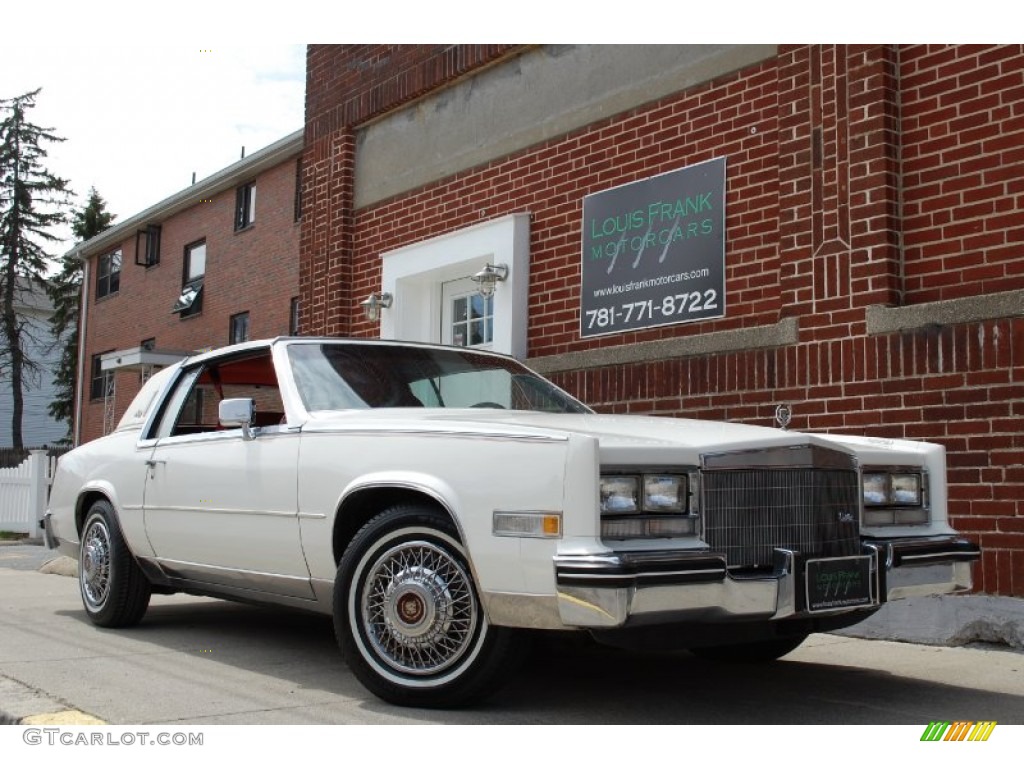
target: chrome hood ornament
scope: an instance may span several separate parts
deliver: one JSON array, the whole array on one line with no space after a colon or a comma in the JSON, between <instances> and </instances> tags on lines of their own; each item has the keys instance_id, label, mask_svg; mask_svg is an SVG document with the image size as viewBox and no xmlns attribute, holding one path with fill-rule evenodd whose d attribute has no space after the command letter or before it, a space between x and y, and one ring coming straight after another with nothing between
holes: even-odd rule
<instances>
[{"instance_id":1,"label":"chrome hood ornament","mask_svg":"<svg viewBox=\"0 0 1024 768\"><path fill-rule=\"evenodd\" d=\"M780 429L786 430L791 420L792 414L792 407L788 404L779 404L775 411L775 419Z\"/></svg>"}]
</instances>

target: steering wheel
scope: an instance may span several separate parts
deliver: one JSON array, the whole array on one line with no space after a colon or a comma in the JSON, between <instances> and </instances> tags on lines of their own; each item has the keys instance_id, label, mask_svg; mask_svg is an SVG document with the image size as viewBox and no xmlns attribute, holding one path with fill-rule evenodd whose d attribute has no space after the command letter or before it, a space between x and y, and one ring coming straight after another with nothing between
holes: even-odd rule
<instances>
[{"instance_id":1,"label":"steering wheel","mask_svg":"<svg viewBox=\"0 0 1024 768\"><path fill-rule=\"evenodd\" d=\"M490 401L483 401L472 405L471 408L486 408L503 409L507 409L503 405Z\"/></svg>"}]
</instances>

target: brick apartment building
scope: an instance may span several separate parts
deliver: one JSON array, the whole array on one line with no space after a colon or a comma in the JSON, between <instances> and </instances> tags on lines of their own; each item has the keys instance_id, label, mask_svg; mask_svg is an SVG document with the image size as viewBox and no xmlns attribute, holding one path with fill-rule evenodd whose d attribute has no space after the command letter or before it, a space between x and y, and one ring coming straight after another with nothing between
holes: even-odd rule
<instances>
[{"instance_id":1,"label":"brick apartment building","mask_svg":"<svg viewBox=\"0 0 1024 768\"><path fill-rule=\"evenodd\" d=\"M304 333L407 338L478 344L516 354L597 409L772 424L779 404L791 406L792 428L932 440L947 446L953 523L984 548L977 586L991 594L1024 597L1024 47L1019 45L463 46L312 45L308 49L299 280ZM133 314L90 314L89 349L118 348L150 334L169 347L225 341L228 316L260 305L236 302L213 266L215 223L229 242L234 190L226 188L211 211L192 209L197 221L164 252L178 260L189 238L210 237L211 270L200 335L168 311L178 286L169 281L157 328L142 330ZM475 300L473 276L490 264L503 268L492 300ZM123 295L152 272L131 265L135 232L118 245L124 253ZM274 322L283 328L288 296L275 284L266 299L278 302ZM267 278L235 258L234 285ZM362 304L370 297L392 300L374 323ZM84 422L87 435L98 430L99 405L91 402Z\"/></svg>"},{"instance_id":2,"label":"brick apartment building","mask_svg":"<svg viewBox=\"0 0 1024 768\"><path fill-rule=\"evenodd\" d=\"M218 347L236 341L281 335L296 331L298 308L298 266L300 203L297 193L302 142L301 130L243 159L138 214L120 222L75 249L85 265L75 426L76 443L89 441L110 431L151 371L192 351Z\"/></svg>"}]
</instances>

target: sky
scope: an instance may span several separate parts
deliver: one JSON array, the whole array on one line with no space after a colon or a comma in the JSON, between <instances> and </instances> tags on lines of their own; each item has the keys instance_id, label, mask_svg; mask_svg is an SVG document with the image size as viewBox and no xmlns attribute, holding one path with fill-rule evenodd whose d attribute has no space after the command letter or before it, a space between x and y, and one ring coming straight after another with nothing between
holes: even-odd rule
<instances>
[{"instance_id":1,"label":"sky","mask_svg":"<svg viewBox=\"0 0 1024 768\"><path fill-rule=\"evenodd\" d=\"M204 42L171 46L59 45L42 55L38 48L5 49L4 59L16 64L0 66L0 100L42 88L27 118L64 138L65 142L48 144L46 165L50 172L69 181L75 209L83 207L93 186L107 202L107 209L122 221L190 185L194 172L198 181L240 159L243 145L248 155L303 127L305 80L305 44L272 43L244 46ZM48 247L52 255L60 255L73 246L70 227L54 233L69 239Z\"/></svg>"}]
</instances>

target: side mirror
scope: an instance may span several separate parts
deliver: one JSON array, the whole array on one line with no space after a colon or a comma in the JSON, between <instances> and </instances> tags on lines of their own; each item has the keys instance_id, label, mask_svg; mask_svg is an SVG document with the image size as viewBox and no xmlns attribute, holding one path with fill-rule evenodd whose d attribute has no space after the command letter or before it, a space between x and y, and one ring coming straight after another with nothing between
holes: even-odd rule
<instances>
[{"instance_id":1,"label":"side mirror","mask_svg":"<svg viewBox=\"0 0 1024 768\"><path fill-rule=\"evenodd\" d=\"M251 398L235 398L220 401L218 414L220 425L226 428L232 428L241 427L243 439L251 441L254 437L251 426L255 418L255 401Z\"/></svg>"}]
</instances>

